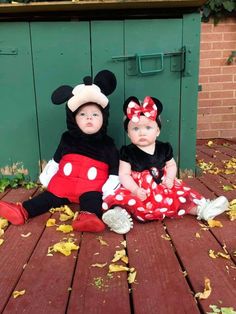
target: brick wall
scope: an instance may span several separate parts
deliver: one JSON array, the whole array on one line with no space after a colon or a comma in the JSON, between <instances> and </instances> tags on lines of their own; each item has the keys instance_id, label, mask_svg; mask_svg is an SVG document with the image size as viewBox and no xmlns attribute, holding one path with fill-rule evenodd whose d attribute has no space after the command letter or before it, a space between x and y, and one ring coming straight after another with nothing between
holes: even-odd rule
<instances>
[{"instance_id":1,"label":"brick wall","mask_svg":"<svg viewBox=\"0 0 236 314\"><path fill-rule=\"evenodd\" d=\"M198 111L197 139L212 138L236 138L236 56L233 63L229 65L226 62L232 51L236 51L236 18L230 18L223 22L220 22L216 27L212 22L206 23L202 23L201 30L200 64L199 83L202 87L202 91L199 92Z\"/></svg>"}]
</instances>

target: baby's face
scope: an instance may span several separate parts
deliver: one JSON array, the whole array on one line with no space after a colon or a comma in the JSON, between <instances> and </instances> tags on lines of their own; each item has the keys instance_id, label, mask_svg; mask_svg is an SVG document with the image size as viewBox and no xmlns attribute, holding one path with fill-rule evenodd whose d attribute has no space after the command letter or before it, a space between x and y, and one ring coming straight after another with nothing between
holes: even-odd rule
<instances>
[{"instance_id":1,"label":"baby's face","mask_svg":"<svg viewBox=\"0 0 236 314\"><path fill-rule=\"evenodd\" d=\"M139 147L148 147L148 146L153 144L160 133L160 131L156 121L151 120L144 116L140 116L140 120L138 122L134 122L131 120L128 124L128 135L132 143L138 146Z\"/></svg>"},{"instance_id":2,"label":"baby's face","mask_svg":"<svg viewBox=\"0 0 236 314\"><path fill-rule=\"evenodd\" d=\"M76 122L79 128L86 134L93 134L97 132L101 129L103 122L103 118L102 113L98 106L94 104L87 104L82 107L77 113L75 117Z\"/></svg>"}]
</instances>

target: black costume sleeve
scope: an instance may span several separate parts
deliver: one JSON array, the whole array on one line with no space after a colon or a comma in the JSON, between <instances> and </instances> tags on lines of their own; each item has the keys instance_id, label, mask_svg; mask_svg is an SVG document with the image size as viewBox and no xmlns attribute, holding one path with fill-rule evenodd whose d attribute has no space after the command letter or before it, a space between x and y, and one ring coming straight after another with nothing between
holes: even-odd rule
<instances>
[{"instance_id":1,"label":"black costume sleeve","mask_svg":"<svg viewBox=\"0 0 236 314\"><path fill-rule=\"evenodd\" d=\"M111 147L110 145L107 151L108 151L109 167L109 175L118 175L119 161L119 155L118 151L115 146L116 145L112 145Z\"/></svg>"},{"instance_id":2,"label":"black costume sleeve","mask_svg":"<svg viewBox=\"0 0 236 314\"><path fill-rule=\"evenodd\" d=\"M54 161L58 163L59 163L62 157L62 153L64 144L63 136L62 134L61 140L59 144L53 157Z\"/></svg>"},{"instance_id":3,"label":"black costume sleeve","mask_svg":"<svg viewBox=\"0 0 236 314\"><path fill-rule=\"evenodd\" d=\"M173 150L171 144L167 142L168 143L163 144L165 145L166 153L166 161L168 161L172 159L173 157Z\"/></svg>"}]
</instances>

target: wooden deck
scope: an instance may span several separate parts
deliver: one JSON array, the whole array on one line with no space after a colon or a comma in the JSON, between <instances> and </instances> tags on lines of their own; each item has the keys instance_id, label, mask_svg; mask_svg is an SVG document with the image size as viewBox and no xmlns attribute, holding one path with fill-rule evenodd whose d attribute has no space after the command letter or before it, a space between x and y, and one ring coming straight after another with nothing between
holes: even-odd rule
<instances>
[{"instance_id":1,"label":"wooden deck","mask_svg":"<svg viewBox=\"0 0 236 314\"><path fill-rule=\"evenodd\" d=\"M187 216L178 220L165 219L164 222L152 222L145 224L135 223L134 229L125 236L115 234L107 230L100 234L81 233L66 234L56 231L56 227L46 227L45 225L50 216L56 218L58 223L58 213L53 214L48 213L33 219L23 226L9 226L2 237L4 241L0 248L0 313L37 313L55 313L108 314L112 313L159 314L192 314L214 312L208 305L215 305L219 308L224 307L233 307L236 311L236 221L230 221L228 215L223 214L218 218L223 224L223 228L204 228L195 217ZM236 190L225 192L222 186L235 184L236 174L227 175L223 173L213 174L206 173L197 178L188 179L188 184L197 189L207 198L213 198L218 195L225 195L231 200L236 198ZM197 147L198 159L203 159L207 162L213 161L216 166L223 167L222 161L236 156L236 144L224 145L220 143L211 147L202 144ZM134 267L137 272L136 281L132 284L127 283L127 272L108 273L108 267L112 262L115 252L124 248L124 239L127 245L126 250L129 261L128 267ZM79 247L79 251L72 251L71 256L65 256L59 253L53 253L53 256L47 256L49 247L66 238L73 238ZM4 192L0 196L1 200L12 201L22 201L35 194L36 190L17 189ZM204 281L206 277L210 279L212 290L209 298L201 300L194 297L195 293L204 291ZM213 259L209 256L209 250L224 253L225 248L230 255L230 260L220 257ZM25 289L25 294L16 298L12 296L13 291L21 291ZM98 263L107 265L101 268L93 265ZM116 264L125 264L120 261Z\"/></svg>"}]
</instances>

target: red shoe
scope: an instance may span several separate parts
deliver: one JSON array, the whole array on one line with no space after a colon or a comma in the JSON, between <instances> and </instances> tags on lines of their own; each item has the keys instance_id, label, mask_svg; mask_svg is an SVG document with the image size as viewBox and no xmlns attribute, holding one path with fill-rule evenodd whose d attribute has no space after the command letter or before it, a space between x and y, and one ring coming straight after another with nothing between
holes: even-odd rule
<instances>
[{"instance_id":1,"label":"red shoe","mask_svg":"<svg viewBox=\"0 0 236 314\"><path fill-rule=\"evenodd\" d=\"M105 225L95 214L87 212L80 212L73 222L72 223L73 230L83 232L87 231L88 232L100 232L105 230Z\"/></svg>"},{"instance_id":2,"label":"red shoe","mask_svg":"<svg viewBox=\"0 0 236 314\"><path fill-rule=\"evenodd\" d=\"M0 216L6 219L11 223L15 225L21 225L25 223L25 222L28 218L28 214L26 210L23 207L21 203L12 203L8 202L0 201Z\"/></svg>"}]
</instances>

